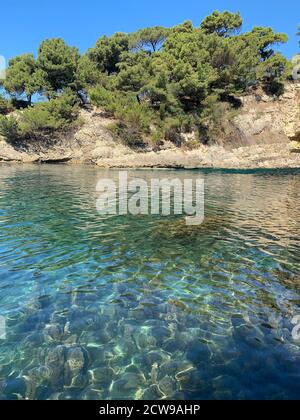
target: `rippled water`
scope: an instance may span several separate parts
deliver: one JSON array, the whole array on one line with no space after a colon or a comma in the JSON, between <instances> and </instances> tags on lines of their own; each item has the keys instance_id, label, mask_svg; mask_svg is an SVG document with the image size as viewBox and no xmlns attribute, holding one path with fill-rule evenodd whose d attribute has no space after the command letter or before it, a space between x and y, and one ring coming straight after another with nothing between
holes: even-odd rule
<instances>
[{"instance_id":1,"label":"rippled water","mask_svg":"<svg viewBox=\"0 0 300 420\"><path fill-rule=\"evenodd\" d=\"M300 395L300 341L293 334L293 318L300 313L300 173L262 172L253 173L146 171L131 172L130 176L149 177L204 177L206 185L206 222L199 228L186 228L179 217L132 216L103 218L97 214L95 185L100 177L117 176L115 171L105 171L90 167L46 166L0 166L0 314L6 322L6 339L0 340L0 399L165 399L255 399L298 399Z\"/></svg>"}]
</instances>

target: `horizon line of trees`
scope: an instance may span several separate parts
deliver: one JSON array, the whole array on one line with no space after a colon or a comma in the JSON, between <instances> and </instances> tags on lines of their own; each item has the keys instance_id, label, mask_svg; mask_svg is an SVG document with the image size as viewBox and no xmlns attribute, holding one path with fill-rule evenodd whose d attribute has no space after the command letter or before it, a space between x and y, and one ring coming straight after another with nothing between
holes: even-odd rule
<instances>
[{"instance_id":1,"label":"horizon line of trees","mask_svg":"<svg viewBox=\"0 0 300 420\"><path fill-rule=\"evenodd\" d=\"M206 141L213 130L218 125L224 111L238 106L237 96L260 84L267 93L277 95L282 94L283 82L292 75L292 63L275 50L275 46L287 42L288 38L285 33L275 33L271 28L255 27L249 32L241 32L243 21L240 13L220 12L215 11L201 22L200 27L194 27L191 21L186 21L181 24L171 28L157 26L141 29L137 32L128 34L119 32L109 37L103 36L82 56L76 47L69 47L62 38L47 39L40 44L37 57L29 53L18 56L10 60L2 86L11 101L0 95L0 114L6 114L13 109L21 107L27 108L16 117L0 117L0 133L10 140L29 137L68 128L76 121L80 107L89 100L94 104L101 107L120 121L113 129L127 144L138 145L145 138L157 142L164 138L180 144L182 132L196 130L199 134L199 141ZM38 95L45 101L33 104L32 98Z\"/></svg>"}]
</instances>

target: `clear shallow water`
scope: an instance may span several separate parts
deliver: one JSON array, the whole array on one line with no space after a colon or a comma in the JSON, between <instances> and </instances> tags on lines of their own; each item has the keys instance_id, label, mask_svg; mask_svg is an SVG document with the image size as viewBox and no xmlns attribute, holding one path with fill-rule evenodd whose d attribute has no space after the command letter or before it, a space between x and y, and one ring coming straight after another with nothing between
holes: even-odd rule
<instances>
[{"instance_id":1,"label":"clear shallow water","mask_svg":"<svg viewBox=\"0 0 300 420\"><path fill-rule=\"evenodd\" d=\"M0 342L0 399L182 399L256 399L300 399L300 342L292 338L293 317L300 314L300 173L253 173L146 171L131 172L131 176L154 177L204 177L206 184L206 223L198 229L186 229L178 217L161 218L149 216L99 217L95 207L95 186L100 177L117 176L117 172L109 172L89 167L47 166L0 166L0 315L6 318L7 338Z\"/></svg>"}]
</instances>

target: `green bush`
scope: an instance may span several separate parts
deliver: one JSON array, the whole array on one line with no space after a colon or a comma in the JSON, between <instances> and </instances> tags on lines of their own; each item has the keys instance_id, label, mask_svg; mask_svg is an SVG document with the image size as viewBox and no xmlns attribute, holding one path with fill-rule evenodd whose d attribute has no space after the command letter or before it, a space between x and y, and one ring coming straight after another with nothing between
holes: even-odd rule
<instances>
[{"instance_id":1,"label":"green bush","mask_svg":"<svg viewBox=\"0 0 300 420\"><path fill-rule=\"evenodd\" d=\"M8 113L12 110L12 107L9 101L4 98L0 95L0 114L4 115Z\"/></svg>"},{"instance_id":2,"label":"green bush","mask_svg":"<svg viewBox=\"0 0 300 420\"><path fill-rule=\"evenodd\" d=\"M151 134L151 124L153 121L153 115L151 111L148 107L140 105L137 101L133 101L129 100L125 106L118 107L116 111L115 116L122 121L127 125L146 134Z\"/></svg>"},{"instance_id":3,"label":"green bush","mask_svg":"<svg viewBox=\"0 0 300 420\"><path fill-rule=\"evenodd\" d=\"M181 115L175 118L167 118L164 123L165 137L166 140L170 141L179 147L183 144L184 139L181 133L188 133L192 131L197 125L197 119L192 116L186 115Z\"/></svg>"},{"instance_id":4,"label":"green bush","mask_svg":"<svg viewBox=\"0 0 300 420\"><path fill-rule=\"evenodd\" d=\"M122 106L121 102L121 98L120 95L115 92L112 93L112 92L106 89L102 86L99 85L89 90L89 95L91 103L95 105L96 106L103 108L113 116L114 114L117 110L117 108Z\"/></svg>"},{"instance_id":5,"label":"green bush","mask_svg":"<svg viewBox=\"0 0 300 420\"><path fill-rule=\"evenodd\" d=\"M151 139L152 145L156 148L163 144L163 140L165 135L165 131L164 131L163 127L156 127L151 133Z\"/></svg>"},{"instance_id":6,"label":"green bush","mask_svg":"<svg viewBox=\"0 0 300 420\"><path fill-rule=\"evenodd\" d=\"M152 110L146 105L141 104L138 102L136 97L125 94L121 94L114 91L109 91L101 86L98 86L89 92L91 101L93 104L102 108L109 113L119 121L113 128L113 130L123 141L127 145L131 147L141 146L144 142L143 139L151 134L151 126L154 124L155 116Z\"/></svg>"},{"instance_id":7,"label":"green bush","mask_svg":"<svg viewBox=\"0 0 300 420\"><path fill-rule=\"evenodd\" d=\"M55 119L53 115L50 114L49 107L45 104L39 104L32 108L28 109L21 115L19 124L21 132L25 136L29 136L42 131L51 131L56 130L60 128L60 122Z\"/></svg>"},{"instance_id":8,"label":"green bush","mask_svg":"<svg viewBox=\"0 0 300 420\"><path fill-rule=\"evenodd\" d=\"M179 147L181 146L183 142L183 138L181 132L181 125L179 119L177 119L173 118L173 119L170 118L166 120L165 125L165 140L167 140L175 144L175 145Z\"/></svg>"},{"instance_id":9,"label":"green bush","mask_svg":"<svg viewBox=\"0 0 300 420\"><path fill-rule=\"evenodd\" d=\"M184 150L185 149L189 151L195 150L199 148L201 144L199 140L193 139L192 141L192 139L185 142L184 146Z\"/></svg>"},{"instance_id":10,"label":"green bush","mask_svg":"<svg viewBox=\"0 0 300 420\"><path fill-rule=\"evenodd\" d=\"M23 136L28 136L43 132L46 133L50 133L59 130L64 130L70 128L77 119L79 110L79 106L77 102L77 98L73 94L67 93L59 97L48 102L40 103L31 108L29 108L20 114L20 119L19 124L20 130Z\"/></svg>"},{"instance_id":11,"label":"green bush","mask_svg":"<svg viewBox=\"0 0 300 420\"><path fill-rule=\"evenodd\" d=\"M12 116L6 117L2 116L0 122L0 134L4 136L9 141L13 141L22 138L29 138L37 135L50 134L71 128L76 123L78 119L79 106L77 97L71 93L65 93L59 97L48 102L39 103L34 106L18 112L17 118Z\"/></svg>"},{"instance_id":12,"label":"green bush","mask_svg":"<svg viewBox=\"0 0 300 420\"><path fill-rule=\"evenodd\" d=\"M111 127L114 134L127 146L133 148L144 148L145 146L145 142L143 134L139 129L133 126L127 125L122 122L118 122Z\"/></svg>"},{"instance_id":13,"label":"green bush","mask_svg":"<svg viewBox=\"0 0 300 420\"><path fill-rule=\"evenodd\" d=\"M0 115L0 135L1 135L9 142L13 142L15 141L19 138L20 132L18 123L15 117L9 116L10 117Z\"/></svg>"}]
</instances>

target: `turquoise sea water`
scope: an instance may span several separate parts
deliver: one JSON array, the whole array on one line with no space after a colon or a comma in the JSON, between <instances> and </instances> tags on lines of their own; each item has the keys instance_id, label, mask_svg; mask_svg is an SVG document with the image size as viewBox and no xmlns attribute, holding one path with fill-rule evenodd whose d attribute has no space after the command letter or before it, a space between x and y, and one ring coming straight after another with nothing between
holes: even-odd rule
<instances>
[{"instance_id":1,"label":"turquoise sea water","mask_svg":"<svg viewBox=\"0 0 300 420\"><path fill-rule=\"evenodd\" d=\"M186 228L180 217L136 216L100 217L96 209L96 185L99 178L117 177L119 173L90 167L46 166L16 166L2 165L0 169L0 314L7 336L0 341L0 399L257 399L300 399L300 342L299 331L292 321L300 312L300 172L267 172L245 173L186 171L132 171L129 175L149 179L153 177L204 178L206 191L206 220L200 228Z\"/></svg>"}]
</instances>

